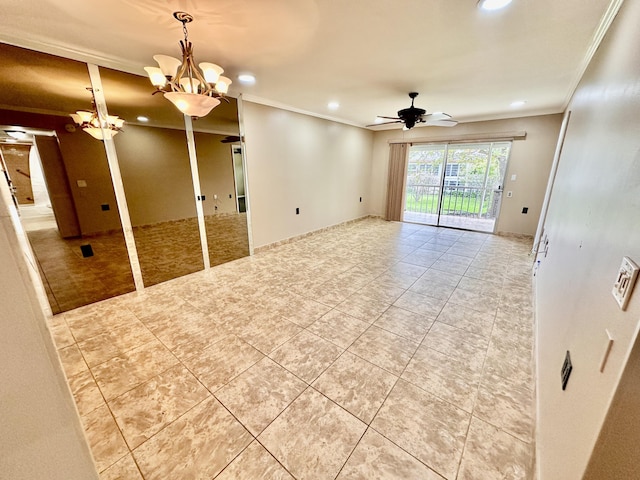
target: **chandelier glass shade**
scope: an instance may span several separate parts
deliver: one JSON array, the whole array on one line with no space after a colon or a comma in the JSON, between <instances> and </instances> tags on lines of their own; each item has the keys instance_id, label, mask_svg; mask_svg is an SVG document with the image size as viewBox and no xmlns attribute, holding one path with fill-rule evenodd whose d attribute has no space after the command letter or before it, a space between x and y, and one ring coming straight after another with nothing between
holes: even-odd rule
<instances>
[{"instance_id":1,"label":"chandelier glass shade","mask_svg":"<svg viewBox=\"0 0 640 480\"><path fill-rule=\"evenodd\" d=\"M224 99L232 82L229 78L221 75L225 71L220 66L207 62L203 62L196 66L193 53L193 45L188 39L186 24L192 21L193 17L185 12L175 12L173 16L183 24L184 40L180 41L182 60L166 55L156 55L152 58L157 62L158 67L144 67L151 81L156 88L156 93L160 92L184 114L194 117L204 117L215 107L220 104L220 99Z\"/></svg>"},{"instance_id":2,"label":"chandelier glass shade","mask_svg":"<svg viewBox=\"0 0 640 480\"><path fill-rule=\"evenodd\" d=\"M70 115L74 121L81 129L89 134L93 137L99 140L106 138L112 138L123 129L125 121L115 115L108 115L105 121L101 122L95 104L95 100L92 99L92 105L93 109L91 111L85 110L80 110L75 113ZM89 88L88 90L93 91Z\"/></svg>"}]
</instances>

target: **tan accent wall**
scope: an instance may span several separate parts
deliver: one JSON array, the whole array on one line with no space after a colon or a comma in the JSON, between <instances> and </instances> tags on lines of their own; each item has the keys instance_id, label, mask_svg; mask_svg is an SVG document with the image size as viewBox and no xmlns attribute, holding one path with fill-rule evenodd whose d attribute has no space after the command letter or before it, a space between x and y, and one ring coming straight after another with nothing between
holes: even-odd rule
<instances>
[{"instance_id":1,"label":"tan accent wall","mask_svg":"<svg viewBox=\"0 0 640 480\"><path fill-rule=\"evenodd\" d=\"M373 134L367 130L244 101L244 120L248 191L254 247L259 247L360 217L368 214L370 201L368 197L371 171L371 150ZM300 214L296 216L296 208L300 208Z\"/></svg>"}]
</instances>

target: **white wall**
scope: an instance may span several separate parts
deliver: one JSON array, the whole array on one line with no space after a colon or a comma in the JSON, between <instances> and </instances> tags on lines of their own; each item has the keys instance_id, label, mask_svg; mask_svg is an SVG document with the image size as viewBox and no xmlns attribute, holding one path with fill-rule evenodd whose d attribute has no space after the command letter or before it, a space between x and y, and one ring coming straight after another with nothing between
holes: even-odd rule
<instances>
[{"instance_id":1,"label":"white wall","mask_svg":"<svg viewBox=\"0 0 640 480\"><path fill-rule=\"evenodd\" d=\"M491 121L462 123L453 128L431 127L416 127L408 131L396 130L388 130L376 132L374 138L372 181L372 199L371 212L377 215L383 215L385 210L389 149L388 140L405 140L420 139L444 141L444 139L470 135L493 134L514 131L526 131L526 140L514 140L505 179L504 190L513 192L513 198L503 196L500 214L496 230L500 233L513 233L531 235L535 233L543 201L544 195L562 118L560 114ZM522 214L522 207L528 207L528 214ZM516 174L516 181L510 181L512 174Z\"/></svg>"},{"instance_id":2,"label":"white wall","mask_svg":"<svg viewBox=\"0 0 640 480\"><path fill-rule=\"evenodd\" d=\"M570 104L571 116L551 200L545 229L549 237L549 254L542 258L537 278L538 408L538 455L540 480L579 479L583 474L636 337L640 315L640 287L636 290L626 311L619 310L610 292L623 256L629 256L640 264L640 64L637 59L640 46L640 0L625 2L583 78ZM638 444L629 444L629 437L608 436L615 443L609 450L619 450L619 460L634 465L635 475L589 478L638 478ZM571 352L573 370L566 391L561 391L560 372L566 350ZM600 374L599 368L607 343L606 328L615 340L606 369ZM631 409L617 419L637 419L640 412L640 400L636 397L625 406ZM624 381L636 384L628 392L637 391L638 376L626 376ZM607 452L596 452L593 462L604 461L596 456ZM640 355L633 355L633 361L638 363Z\"/></svg>"},{"instance_id":3,"label":"white wall","mask_svg":"<svg viewBox=\"0 0 640 480\"><path fill-rule=\"evenodd\" d=\"M248 190L254 247L259 247L364 216L368 214L370 177L371 173L372 133L367 130L245 101L243 109L245 136ZM296 216L295 209L300 208L300 214Z\"/></svg>"},{"instance_id":4,"label":"white wall","mask_svg":"<svg viewBox=\"0 0 640 480\"><path fill-rule=\"evenodd\" d=\"M11 219L11 199L2 173L0 172L0 268L0 478L14 480L53 479L66 480L82 480L99 479L82 431L79 418L69 390L31 280L28 267Z\"/></svg>"}]
</instances>

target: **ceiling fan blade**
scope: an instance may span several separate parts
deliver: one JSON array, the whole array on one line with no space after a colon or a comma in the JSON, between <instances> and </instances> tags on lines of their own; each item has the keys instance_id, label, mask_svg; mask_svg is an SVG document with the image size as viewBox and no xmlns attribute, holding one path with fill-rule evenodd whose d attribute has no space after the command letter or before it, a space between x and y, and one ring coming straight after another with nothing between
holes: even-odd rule
<instances>
[{"instance_id":1,"label":"ceiling fan blade","mask_svg":"<svg viewBox=\"0 0 640 480\"><path fill-rule=\"evenodd\" d=\"M451 127L458 125L458 121L450 119L434 120L429 119L425 121L424 120L424 124L428 126L432 126Z\"/></svg>"},{"instance_id":2,"label":"ceiling fan blade","mask_svg":"<svg viewBox=\"0 0 640 480\"><path fill-rule=\"evenodd\" d=\"M425 121L447 120L452 118L451 116L445 113L441 112L436 112L438 113L434 113L423 115L424 122Z\"/></svg>"},{"instance_id":3,"label":"ceiling fan blade","mask_svg":"<svg viewBox=\"0 0 640 480\"><path fill-rule=\"evenodd\" d=\"M381 116L377 116L377 118L387 119L396 120L402 120L398 117Z\"/></svg>"},{"instance_id":4,"label":"ceiling fan blade","mask_svg":"<svg viewBox=\"0 0 640 480\"><path fill-rule=\"evenodd\" d=\"M401 120L398 120L394 121L378 123L375 123L370 125L366 125L366 127L371 127L383 125L399 123L405 123ZM388 117L380 117L383 118L390 118Z\"/></svg>"}]
</instances>

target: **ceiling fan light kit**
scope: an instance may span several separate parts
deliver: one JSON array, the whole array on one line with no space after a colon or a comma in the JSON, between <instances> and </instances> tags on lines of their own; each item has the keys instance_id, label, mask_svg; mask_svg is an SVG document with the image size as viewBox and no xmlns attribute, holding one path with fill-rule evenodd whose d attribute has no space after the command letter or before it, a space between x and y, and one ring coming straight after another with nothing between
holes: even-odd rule
<instances>
[{"instance_id":1,"label":"ceiling fan light kit","mask_svg":"<svg viewBox=\"0 0 640 480\"><path fill-rule=\"evenodd\" d=\"M196 67L193 52L193 45L188 39L187 23L193 22L193 17L185 12L174 12L173 16L183 24L184 40L180 41L182 60L166 55L157 55L153 57L159 67L144 67L151 82L156 88L156 93L160 92L184 114L194 117L201 117L205 116L220 103L220 99L226 100L225 96L232 82L230 78L220 75L225 71L221 66L207 62L202 62Z\"/></svg>"},{"instance_id":2,"label":"ceiling fan light kit","mask_svg":"<svg viewBox=\"0 0 640 480\"><path fill-rule=\"evenodd\" d=\"M408 94L411 99L411 106L407 108L399 110L396 117L379 116L378 118L392 120L388 122L378 122L366 127L398 123L404 123L403 129L408 130L412 128L418 123L422 123L426 126L435 126L452 127L459 123L449 115L442 112L427 114L425 109L419 108L414 106L414 101L418 94L417 92L411 92Z\"/></svg>"}]
</instances>

